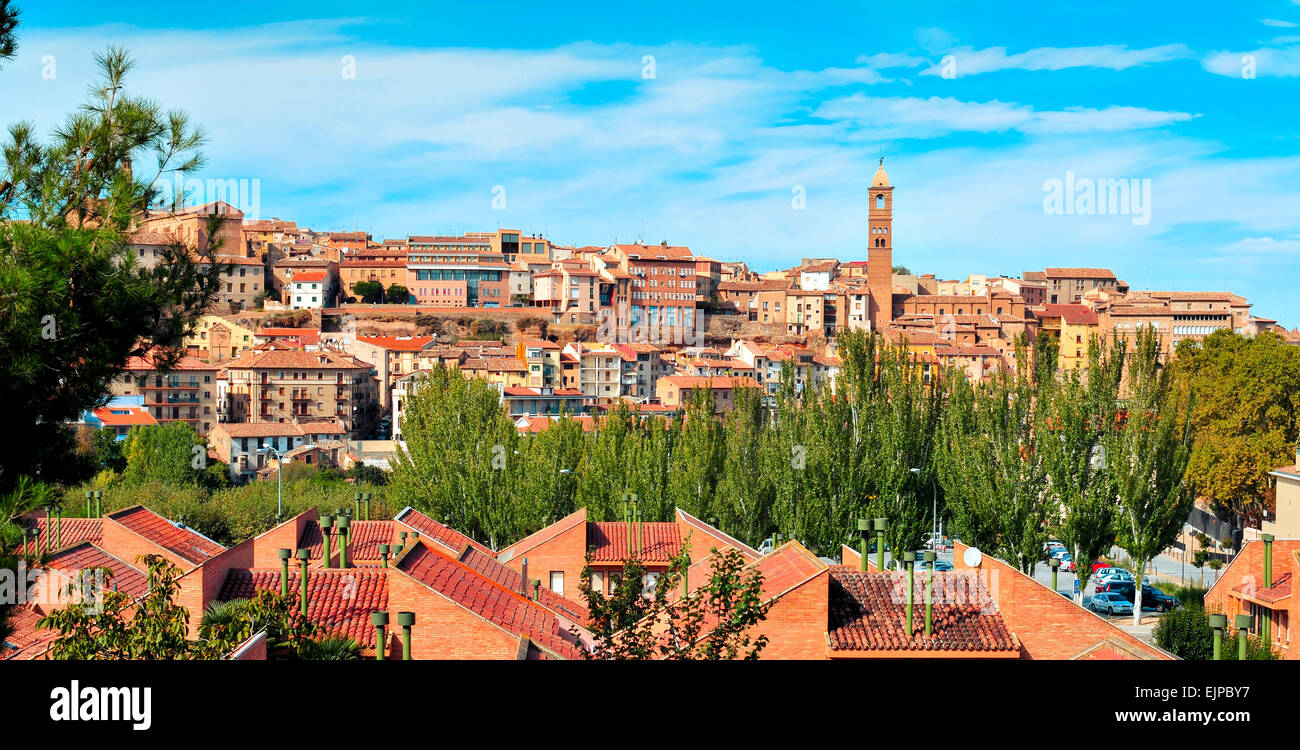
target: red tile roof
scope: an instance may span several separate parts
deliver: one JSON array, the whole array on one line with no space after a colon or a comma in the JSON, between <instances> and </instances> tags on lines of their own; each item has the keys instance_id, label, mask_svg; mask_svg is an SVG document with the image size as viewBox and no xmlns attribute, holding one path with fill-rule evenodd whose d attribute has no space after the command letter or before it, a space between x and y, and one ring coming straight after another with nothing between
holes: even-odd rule
<instances>
[{"instance_id":1,"label":"red tile roof","mask_svg":"<svg viewBox=\"0 0 1300 750\"><path fill-rule=\"evenodd\" d=\"M147 576L140 569L125 561L86 541L57 553L48 559L48 569L59 571L69 579L78 571L104 568L109 571L103 582L105 589L118 591L133 597L143 596L148 590Z\"/></svg>"},{"instance_id":2,"label":"red tile roof","mask_svg":"<svg viewBox=\"0 0 1300 750\"><path fill-rule=\"evenodd\" d=\"M1115 277L1112 271L1108 269L1096 268L1045 268L1044 275L1046 279L1061 278L1071 279L1075 278L1084 279L1114 279Z\"/></svg>"},{"instance_id":3,"label":"red tile roof","mask_svg":"<svg viewBox=\"0 0 1300 750\"><path fill-rule=\"evenodd\" d=\"M799 543L790 540L750 565L763 575L763 594L765 599L770 599L788 592L810 580L828 568L826 564Z\"/></svg>"},{"instance_id":4,"label":"red tile roof","mask_svg":"<svg viewBox=\"0 0 1300 750\"><path fill-rule=\"evenodd\" d=\"M308 572L308 619L329 634L353 638L366 650L373 652L375 635L370 616L375 611L388 610L387 572L381 568L313 569ZM280 591L280 574L279 570L231 569L217 598L222 601L251 598L258 590ZM289 593L296 603L301 588L301 578L294 559L289 576Z\"/></svg>"},{"instance_id":5,"label":"red tile roof","mask_svg":"<svg viewBox=\"0 0 1300 750\"><path fill-rule=\"evenodd\" d=\"M1266 588L1257 587L1253 581L1236 586L1232 588L1233 592L1247 596L1261 602L1272 604L1290 596L1292 592L1292 576L1290 571L1275 576L1272 587Z\"/></svg>"},{"instance_id":6,"label":"red tile roof","mask_svg":"<svg viewBox=\"0 0 1300 750\"><path fill-rule=\"evenodd\" d=\"M65 548L87 541L98 544L102 541L102 519L94 518L68 518L64 517L58 525L61 545ZM25 528L37 528L40 533L37 539L38 549L47 549L46 544L54 544L54 537L46 535L46 521L44 517L34 518L29 516L24 519L23 524Z\"/></svg>"},{"instance_id":7,"label":"red tile roof","mask_svg":"<svg viewBox=\"0 0 1300 750\"><path fill-rule=\"evenodd\" d=\"M470 546L488 555L495 555L491 549L479 543L470 537L448 526L438 522L426 515L409 507L399 513L395 520L420 532L422 536L438 542L455 554L460 553L466 546Z\"/></svg>"},{"instance_id":8,"label":"red tile roof","mask_svg":"<svg viewBox=\"0 0 1300 750\"><path fill-rule=\"evenodd\" d=\"M352 520L349 527L348 560L353 562L381 560L379 545L392 543L394 522L387 520ZM317 520L309 520L305 524L296 548L305 548L309 550L310 560L322 560L324 538ZM331 554L337 558L338 541L337 529L331 533Z\"/></svg>"},{"instance_id":9,"label":"red tile roof","mask_svg":"<svg viewBox=\"0 0 1300 750\"><path fill-rule=\"evenodd\" d=\"M380 347L385 349L397 351L419 351L433 342L435 337L431 336L413 336L407 337L385 336L356 336L357 341Z\"/></svg>"},{"instance_id":10,"label":"red tile roof","mask_svg":"<svg viewBox=\"0 0 1300 750\"><path fill-rule=\"evenodd\" d=\"M635 549L640 539L640 554L636 556L644 563L667 563L681 551L682 541L679 526L670 522L644 522L640 524L630 524L623 522L588 522L587 527L587 545L593 548L593 562L622 562L629 558L629 548Z\"/></svg>"},{"instance_id":11,"label":"red tile roof","mask_svg":"<svg viewBox=\"0 0 1300 750\"><path fill-rule=\"evenodd\" d=\"M107 517L192 564L198 565L224 551L224 547L194 531L180 526L142 506L135 506L110 515Z\"/></svg>"},{"instance_id":12,"label":"red tile roof","mask_svg":"<svg viewBox=\"0 0 1300 750\"><path fill-rule=\"evenodd\" d=\"M153 425L158 423L145 407L106 406L95 409L93 413L98 420L105 426L111 427L141 425Z\"/></svg>"},{"instance_id":13,"label":"red tile roof","mask_svg":"<svg viewBox=\"0 0 1300 750\"><path fill-rule=\"evenodd\" d=\"M461 563L508 590L522 593L530 598L534 592L524 592L524 579L521 573L510 568L499 562L491 555L467 546L458 558ZM543 586L536 591L540 605L585 627L590 622L590 612L580 604L564 597Z\"/></svg>"},{"instance_id":14,"label":"red tile roof","mask_svg":"<svg viewBox=\"0 0 1300 750\"><path fill-rule=\"evenodd\" d=\"M710 547L717 546L736 548L750 561L756 560L760 555L758 551L681 509L677 508L675 512L678 520L691 527L692 531L687 532L691 537L689 541L693 549L699 552L706 552Z\"/></svg>"},{"instance_id":15,"label":"red tile roof","mask_svg":"<svg viewBox=\"0 0 1300 750\"><path fill-rule=\"evenodd\" d=\"M576 639L552 611L498 584L462 563L443 554L424 544L417 544L400 561L398 568L435 591L511 633L528 638L559 656L571 659L581 658L581 651Z\"/></svg>"},{"instance_id":16,"label":"red tile roof","mask_svg":"<svg viewBox=\"0 0 1300 750\"><path fill-rule=\"evenodd\" d=\"M28 606L14 607L8 622L12 630L10 634L0 645L0 660L23 660L34 659L41 655L58 635L58 631L53 629L42 629L36 625L42 617Z\"/></svg>"},{"instance_id":17,"label":"red tile roof","mask_svg":"<svg viewBox=\"0 0 1300 750\"><path fill-rule=\"evenodd\" d=\"M936 574L933 635L925 637L925 576L916 575L914 593L913 632L909 635L905 629L907 575L892 573L866 573L838 566L831 569L827 629L831 649L839 651L921 651L1018 652L1019 648L1001 616L997 613L987 590L977 577L965 573L949 572Z\"/></svg>"},{"instance_id":18,"label":"red tile roof","mask_svg":"<svg viewBox=\"0 0 1300 750\"><path fill-rule=\"evenodd\" d=\"M323 282L326 277L326 272L318 270L308 270L296 273L291 280L294 283Z\"/></svg>"}]
</instances>

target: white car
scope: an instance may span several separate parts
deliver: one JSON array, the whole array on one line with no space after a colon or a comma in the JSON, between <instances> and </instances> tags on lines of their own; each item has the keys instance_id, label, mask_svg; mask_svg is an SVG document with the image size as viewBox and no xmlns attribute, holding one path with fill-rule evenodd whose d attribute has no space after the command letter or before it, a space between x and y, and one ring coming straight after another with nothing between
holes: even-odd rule
<instances>
[{"instance_id":1,"label":"white car","mask_svg":"<svg viewBox=\"0 0 1300 750\"><path fill-rule=\"evenodd\" d=\"M1127 569L1110 567L1108 568L1102 568L1096 571L1095 577L1098 587L1113 582L1126 582L1133 583L1135 579Z\"/></svg>"}]
</instances>

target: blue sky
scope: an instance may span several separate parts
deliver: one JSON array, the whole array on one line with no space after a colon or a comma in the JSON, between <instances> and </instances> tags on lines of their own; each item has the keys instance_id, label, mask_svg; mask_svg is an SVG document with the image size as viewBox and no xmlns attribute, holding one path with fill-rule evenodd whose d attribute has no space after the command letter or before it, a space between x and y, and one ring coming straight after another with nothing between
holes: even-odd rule
<instances>
[{"instance_id":1,"label":"blue sky","mask_svg":"<svg viewBox=\"0 0 1300 750\"><path fill-rule=\"evenodd\" d=\"M91 53L109 43L127 46L138 60L132 90L189 111L209 132L204 178L259 180L259 217L290 218L317 229L363 229L387 237L513 227L573 245L666 240L724 260L743 259L759 270L788 266L807 256L866 257L865 191L882 153L895 187L895 263L948 278L1074 265L1108 266L1137 289L1227 289L1249 297L1257 314L1300 326L1293 297L1300 254L1300 1L1147 3L1089 1L1068 9L1055 3L766 3L222 3L203 13L165 13L157 3L21 2L20 55L0 72L0 125L30 118L46 130L81 100L93 72ZM1045 186L1070 174L1077 180L1136 180L1151 187L1144 221L1118 213L1051 213L1044 208ZM344 56L355 60L355 78L344 77ZM494 189L504 190L505 208L493 208Z\"/></svg>"}]
</instances>

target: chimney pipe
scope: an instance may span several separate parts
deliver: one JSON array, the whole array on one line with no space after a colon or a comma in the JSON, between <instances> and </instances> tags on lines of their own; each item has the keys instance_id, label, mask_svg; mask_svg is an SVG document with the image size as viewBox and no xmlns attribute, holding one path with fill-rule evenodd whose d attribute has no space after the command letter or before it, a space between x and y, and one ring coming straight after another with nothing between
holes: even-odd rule
<instances>
[{"instance_id":1,"label":"chimney pipe","mask_svg":"<svg viewBox=\"0 0 1300 750\"><path fill-rule=\"evenodd\" d=\"M527 599L528 575L528 558L524 557L522 560L521 571L522 582L521 583L523 589L520 593Z\"/></svg>"},{"instance_id":2,"label":"chimney pipe","mask_svg":"<svg viewBox=\"0 0 1300 750\"><path fill-rule=\"evenodd\" d=\"M357 518L360 516L361 502L362 494L359 490L354 493L354 506Z\"/></svg>"},{"instance_id":3,"label":"chimney pipe","mask_svg":"<svg viewBox=\"0 0 1300 750\"><path fill-rule=\"evenodd\" d=\"M638 508L636 517L637 529L637 555L639 559L643 553L643 533L644 523Z\"/></svg>"},{"instance_id":4,"label":"chimney pipe","mask_svg":"<svg viewBox=\"0 0 1300 750\"><path fill-rule=\"evenodd\" d=\"M415 622L415 612L403 611L398 613L398 623L402 628L402 660L412 660L412 628Z\"/></svg>"},{"instance_id":5,"label":"chimney pipe","mask_svg":"<svg viewBox=\"0 0 1300 750\"><path fill-rule=\"evenodd\" d=\"M344 569L349 567L347 555L347 546L349 542L350 530L350 517L345 516L336 520L336 524L338 528L338 536L339 554L340 560L339 567Z\"/></svg>"},{"instance_id":6,"label":"chimney pipe","mask_svg":"<svg viewBox=\"0 0 1300 750\"><path fill-rule=\"evenodd\" d=\"M370 512L372 493L366 491L363 495L365 516L365 520L370 521Z\"/></svg>"},{"instance_id":7,"label":"chimney pipe","mask_svg":"<svg viewBox=\"0 0 1300 750\"><path fill-rule=\"evenodd\" d=\"M877 545L877 569L880 573L884 571L884 537L887 526L887 518L883 517L878 517L873 519L873 526L876 533Z\"/></svg>"},{"instance_id":8,"label":"chimney pipe","mask_svg":"<svg viewBox=\"0 0 1300 750\"><path fill-rule=\"evenodd\" d=\"M1248 631L1254 618L1249 614L1239 614L1235 616L1235 623L1238 629L1238 661L1245 661L1247 657L1247 649Z\"/></svg>"},{"instance_id":9,"label":"chimney pipe","mask_svg":"<svg viewBox=\"0 0 1300 750\"><path fill-rule=\"evenodd\" d=\"M1222 614L1212 614L1208 616L1208 622L1213 632L1213 660L1221 660L1221 650L1222 640L1227 621L1226 616Z\"/></svg>"},{"instance_id":10,"label":"chimney pipe","mask_svg":"<svg viewBox=\"0 0 1300 750\"><path fill-rule=\"evenodd\" d=\"M326 570L331 567L331 539L334 520L332 516L325 515L320 517L319 524L323 538L323 566Z\"/></svg>"},{"instance_id":11,"label":"chimney pipe","mask_svg":"<svg viewBox=\"0 0 1300 750\"><path fill-rule=\"evenodd\" d=\"M1062 561L1058 558L1051 558L1048 563L1051 569L1052 589L1054 592L1059 590L1058 587L1058 571Z\"/></svg>"},{"instance_id":12,"label":"chimney pipe","mask_svg":"<svg viewBox=\"0 0 1300 750\"><path fill-rule=\"evenodd\" d=\"M903 553L903 561L907 571L906 627L906 633L909 640L912 636L913 632L912 624L913 620L914 586L914 568L916 557L915 551L908 550Z\"/></svg>"},{"instance_id":13,"label":"chimney pipe","mask_svg":"<svg viewBox=\"0 0 1300 750\"><path fill-rule=\"evenodd\" d=\"M41 552L46 552L50 550L51 536L53 532L52 511L52 506L46 505L44 507L46 514L46 520L45 533L41 542Z\"/></svg>"},{"instance_id":14,"label":"chimney pipe","mask_svg":"<svg viewBox=\"0 0 1300 750\"><path fill-rule=\"evenodd\" d=\"M56 515L55 519L56 527L55 542L56 544L55 549L62 549L61 538L61 521L63 516L61 503L56 503L54 507Z\"/></svg>"},{"instance_id":15,"label":"chimney pipe","mask_svg":"<svg viewBox=\"0 0 1300 750\"><path fill-rule=\"evenodd\" d=\"M872 526L870 519L858 519L857 523L860 539L860 571L865 573L868 569L868 539Z\"/></svg>"},{"instance_id":16,"label":"chimney pipe","mask_svg":"<svg viewBox=\"0 0 1300 750\"><path fill-rule=\"evenodd\" d=\"M95 490L94 492L96 511L95 518L103 518L102 497L103 493L102 490Z\"/></svg>"},{"instance_id":17,"label":"chimney pipe","mask_svg":"<svg viewBox=\"0 0 1300 750\"><path fill-rule=\"evenodd\" d=\"M84 491L84 496L86 503L86 517L88 518L92 517L93 504L92 497L92 491L89 490Z\"/></svg>"},{"instance_id":18,"label":"chimney pipe","mask_svg":"<svg viewBox=\"0 0 1300 750\"><path fill-rule=\"evenodd\" d=\"M534 591L534 599L540 601L540 593L541 581L538 579L533 579L532 583Z\"/></svg>"},{"instance_id":19,"label":"chimney pipe","mask_svg":"<svg viewBox=\"0 0 1300 750\"><path fill-rule=\"evenodd\" d=\"M379 550L381 558L381 568L388 568L388 557L391 549L389 544L379 544Z\"/></svg>"},{"instance_id":20,"label":"chimney pipe","mask_svg":"<svg viewBox=\"0 0 1300 750\"><path fill-rule=\"evenodd\" d=\"M926 593L926 627L925 631L927 638L931 636L932 632L933 614L933 594L934 564L938 554L932 550L927 550L923 552L923 557L927 570Z\"/></svg>"},{"instance_id":21,"label":"chimney pipe","mask_svg":"<svg viewBox=\"0 0 1300 750\"><path fill-rule=\"evenodd\" d=\"M389 619L388 613L383 611L377 611L372 613L371 619L376 633L376 660L380 661L385 660L387 645L386 629Z\"/></svg>"},{"instance_id":22,"label":"chimney pipe","mask_svg":"<svg viewBox=\"0 0 1300 750\"><path fill-rule=\"evenodd\" d=\"M308 609L308 570L309 550L305 548L300 548L297 552L297 556L300 562L301 592L301 613L304 619L307 619Z\"/></svg>"},{"instance_id":23,"label":"chimney pipe","mask_svg":"<svg viewBox=\"0 0 1300 750\"><path fill-rule=\"evenodd\" d=\"M281 563L281 582L280 593L283 598L287 598L288 594L288 561L292 554L291 550L284 548L280 548L277 553Z\"/></svg>"},{"instance_id":24,"label":"chimney pipe","mask_svg":"<svg viewBox=\"0 0 1300 750\"><path fill-rule=\"evenodd\" d=\"M1264 543L1264 580L1265 588L1271 588L1273 584L1273 547L1274 535L1264 533L1261 537ZM1261 612L1260 635L1265 645L1271 647L1271 612Z\"/></svg>"}]
</instances>

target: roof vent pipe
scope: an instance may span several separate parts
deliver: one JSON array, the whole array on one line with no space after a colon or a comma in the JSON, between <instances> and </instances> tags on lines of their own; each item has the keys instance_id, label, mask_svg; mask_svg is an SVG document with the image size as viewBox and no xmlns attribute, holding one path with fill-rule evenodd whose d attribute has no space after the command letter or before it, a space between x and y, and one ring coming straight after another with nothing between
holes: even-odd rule
<instances>
[{"instance_id":1,"label":"roof vent pipe","mask_svg":"<svg viewBox=\"0 0 1300 750\"><path fill-rule=\"evenodd\" d=\"M297 557L300 562L301 594L300 598L301 602L301 613L304 619L307 619L308 609L308 570L309 550L305 548L301 548L297 550Z\"/></svg>"},{"instance_id":2,"label":"roof vent pipe","mask_svg":"<svg viewBox=\"0 0 1300 750\"><path fill-rule=\"evenodd\" d=\"M528 558L524 557L522 560L521 571L521 581L522 589L521 594L527 599L528 575Z\"/></svg>"},{"instance_id":3,"label":"roof vent pipe","mask_svg":"<svg viewBox=\"0 0 1300 750\"><path fill-rule=\"evenodd\" d=\"M925 602L926 606L926 627L925 631L927 638L931 636L932 632L933 614L933 591L934 567L937 554L934 550L927 550L923 552L923 558L927 569L926 592Z\"/></svg>"},{"instance_id":4,"label":"roof vent pipe","mask_svg":"<svg viewBox=\"0 0 1300 750\"><path fill-rule=\"evenodd\" d=\"M280 593L282 598L287 598L288 594L288 569L289 559L292 554L291 550L284 548L280 548L277 553L281 563L281 580Z\"/></svg>"},{"instance_id":5,"label":"roof vent pipe","mask_svg":"<svg viewBox=\"0 0 1300 750\"><path fill-rule=\"evenodd\" d=\"M903 561L907 571L906 625L906 634L909 639L913 636L913 631L914 577L914 567L916 559L916 552L911 550L903 552Z\"/></svg>"},{"instance_id":6,"label":"roof vent pipe","mask_svg":"<svg viewBox=\"0 0 1300 750\"><path fill-rule=\"evenodd\" d=\"M323 538L323 567L327 569L331 567L331 537L334 520L332 516L325 515L320 517L319 524Z\"/></svg>"},{"instance_id":7,"label":"roof vent pipe","mask_svg":"<svg viewBox=\"0 0 1300 750\"><path fill-rule=\"evenodd\" d=\"M870 519L863 519L857 520L857 526L860 537L860 568L861 572L867 572L868 568L868 539L870 535L872 527L872 523Z\"/></svg>"},{"instance_id":8,"label":"roof vent pipe","mask_svg":"<svg viewBox=\"0 0 1300 750\"><path fill-rule=\"evenodd\" d=\"M336 524L338 529L339 565L340 568L348 568L349 566L347 555L347 546L349 542L350 530L350 516L345 516L336 520Z\"/></svg>"},{"instance_id":9,"label":"roof vent pipe","mask_svg":"<svg viewBox=\"0 0 1300 750\"><path fill-rule=\"evenodd\" d=\"M403 611L398 613L398 623L402 630L402 660L412 660L412 628L415 622L415 612Z\"/></svg>"},{"instance_id":10,"label":"roof vent pipe","mask_svg":"<svg viewBox=\"0 0 1300 750\"><path fill-rule=\"evenodd\" d=\"M375 629L376 645L376 660L380 661L385 660L387 647L386 627L389 621L388 613L383 611L377 611L372 613L371 620Z\"/></svg>"},{"instance_id":11,"label":"roof vent pipe","mask_svg":"<svg viewBox=\"0 0 1300 750\"><path fill-rule=\"evenodd\" d=\"M390 544L379 544L379 551L381 559L381 568L388 568L388 559L391 549Z\"/></svg>"}]
</instances>

